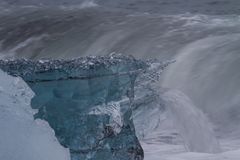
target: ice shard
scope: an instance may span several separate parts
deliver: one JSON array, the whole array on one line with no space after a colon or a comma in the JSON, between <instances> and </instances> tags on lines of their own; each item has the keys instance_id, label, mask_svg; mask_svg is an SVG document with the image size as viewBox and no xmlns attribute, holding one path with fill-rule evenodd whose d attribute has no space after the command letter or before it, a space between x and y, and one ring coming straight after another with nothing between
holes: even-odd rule
<instances>
[{"instance_id":1,"label":"ice shard","mask_svg":"<svg viewBox=\"0 0 240 160\"><path fill-rule=\"evenodd\" d=\"M96 160L101 160L105 159L112 160L143 160L143 151L136 136L132 118L132 111L131 106L134 95L134 85L137 75L147 68L147 63L137 60L130 56L126 56L115 54L110 56L87 57L71 60L42 60L34 61L22 59L16 60L0 60L0 68L10 74L16 76L22 77L29 85L36 95L32 100L32 108L40 110L34 117L46 120L54 130L58 141L65 147L70 149L72 160L83 160L87 159Z\"/></svg>"},{"instance_id":2,"label":"ice shard","mask_svg":"<svg viewBox=\"0 0 240 160\"><path fill-rule=\"evenodd\" d=\"M31 99L34 94L24 81L20 78L10 76L0 70L0 159L3 160L70 160L69 150L61 146L55 137L54 132L50 127L46 121L40 120L34 120L33 116L35 112L30 105Z\"/></svg>"}]
</instances>

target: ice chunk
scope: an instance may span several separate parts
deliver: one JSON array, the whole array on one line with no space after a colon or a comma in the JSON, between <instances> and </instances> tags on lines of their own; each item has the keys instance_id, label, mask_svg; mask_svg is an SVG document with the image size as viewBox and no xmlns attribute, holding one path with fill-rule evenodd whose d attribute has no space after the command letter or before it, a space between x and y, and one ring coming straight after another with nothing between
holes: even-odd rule
<instances>
[{"instance_id":1,"label":"ice chunk","mask_svg":"<svg viewBox=\"0 0 240 160\"><path fill-rule=\"evenodd\" d=\"M136 136L132 118L131 101L134 97L133 89L135 80L140 71L146 68L147 64L130 56L116 55L109 56L87 57L71 60L43 60L39 61L23 60L4 60L0 61L0 68L12 75L21 76L29 85L36 94L32 101L32 107L40 110L34 117L46 120L55 131L58 141L64 146L70 149L72 160L83 160L87 159L98 160L143 160L143 151ZM127 99L128 103L118 103L123 99ZM101 109L96 112L97 107Z\"/></svg>"},{"instance_id":2,"label":"ice chunk","mask_svg":"<svg viewBox=\"0 0 240 160\"><path fill-rule=\"evenodd\" d=\"M19 78L15 78L8 75L0 70L0 159L3 160L69 160L69 151L61 146L57 140L54 135L54 131L49 127L48 123L42 120L38 120L34 121L33 116L35 112L31 109L30 104L31 99L34 95L30 88L26 84L24 81Z\"/></svg>"}]
</instances>

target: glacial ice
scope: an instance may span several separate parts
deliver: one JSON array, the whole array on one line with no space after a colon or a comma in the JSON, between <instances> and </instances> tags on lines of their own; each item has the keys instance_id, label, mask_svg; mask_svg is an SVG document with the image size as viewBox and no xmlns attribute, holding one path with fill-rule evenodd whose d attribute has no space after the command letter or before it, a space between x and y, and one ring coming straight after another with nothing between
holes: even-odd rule
<instances>
[{"instance_id":1,"label":"glacial ice","mask_svg":"<svg viewBox=\"0 0 240 160\"><path fill-rule=\"evenodd\" d=\"M42 120L34 120L33 115L36 111L36 110L31 109L30 104L31 99L34 95L32 91L22 79L10 76L0 70L0 159L3 160L70 160L69 150L61 146L57 140L54 135L54 131L50 128L47 122Z\"/></svg>"},{"instance_id":2,"label":"glacial ice","mask_svg":"<svg viewBox=\"0 0 240 160\"><path fill-rule=\"evenodd\" d=\"M59 142L65 147L70 148L71 160L83 160L85 159L100 160L106 159L111 160L143 160L143 151L135 134L135 130L132 118L132 111L131 106L134 96L134 86L135 80L138 74L147 68L147 63L137 60L132 57L114 54L114 55L94 57L87 57L71 60L43 60L35 61L20 59L22 60L0 60L0 68L12 75L22 77L29 85L36 95L32 100L32 107L40 111L35 114L35 118L46 120L53 129Z\"/></svg>"}]
</instances>

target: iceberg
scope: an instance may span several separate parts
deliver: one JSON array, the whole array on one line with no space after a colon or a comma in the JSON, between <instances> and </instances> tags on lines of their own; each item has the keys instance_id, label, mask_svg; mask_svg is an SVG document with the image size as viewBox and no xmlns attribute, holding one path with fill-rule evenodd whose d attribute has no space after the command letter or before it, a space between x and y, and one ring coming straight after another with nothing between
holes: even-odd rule
<instances>
[{"instance_id":1,"label":"iceberg","mask_svg":"<svg viewBox=\"0 0 240 160\"><path fill-rule=\"evenodd\" d=\"M36 94L32 100L31 103L33 109L39 109L35 115L35 119L39 119L46 120L53 129L58 140L62 146L69 148L72 160L101 160L105 159L112 160L142 160L144 156L142 148L135 133L135 130L132 118L132 107L134 96L134 87L135 81L138 75L148 68L148 64L141 60L137 60L130 56L125 56L116 54L105 56L94 56L86 57L70 60L41 60L35 61L23 59L13 60L0 60L0 68L11 75L22 77L25 81Z\"/></svg>"},{"instance_id":2,"label":"iceberg","mask_svg":"<svg viewBox=\"0 0 240 160\"><path fill-rule=\"evenodd\" d=\"M22 79L10 76L0 70L0 159L3 160L70 160L69 150L61 146L55 137L54 132L50 127L46 121L40 120L34 120L33 116L36 110L31 109L30 103L31 99L34 95L32 91Z\"/></svg>"}]
</instances>

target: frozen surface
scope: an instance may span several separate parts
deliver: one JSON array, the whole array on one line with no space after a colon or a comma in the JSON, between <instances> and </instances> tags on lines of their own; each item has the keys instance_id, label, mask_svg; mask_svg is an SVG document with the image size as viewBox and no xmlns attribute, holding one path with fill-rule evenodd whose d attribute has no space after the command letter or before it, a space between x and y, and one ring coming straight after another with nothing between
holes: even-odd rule
<instances>
[{"instance_id":1,"label":"frozen surface","mask_svg":"<svg viewBox=\"0 0 240 160\"><path fill-rule=\"evenodd\" d=\"M31 109L30 104L31 99L34 95L30 88L26 84L23 80L19 78L15 78L8 75L0 70L0 129L0 159L3 160L69 160L70 155L68 149L63 148L56 139L54 135L54 131L49 127L48 123L42 120L34 120L33 118L34 110Z\"/></svg>"},{"instance_id":2,"label":"frozen surface","mask_svg":"<svg viewBox=\"0 0 240 160\"><path fill-rule=\"evenodd\" d=\"M121 76L128 75L133 74L131 75L137 74L148 66L147 64L140 60L136 60L133 56L127 56L119 54L114 53L106 56L90 56L64 60L64 59L55 60L51 59L42 59L37 61L26 59L0 59L0 68L5 71L15 76L21 76L26 81L31 83L60 80L88 79L92 79L96 78L101 77Z\"/></svg>"}]
</instances>

